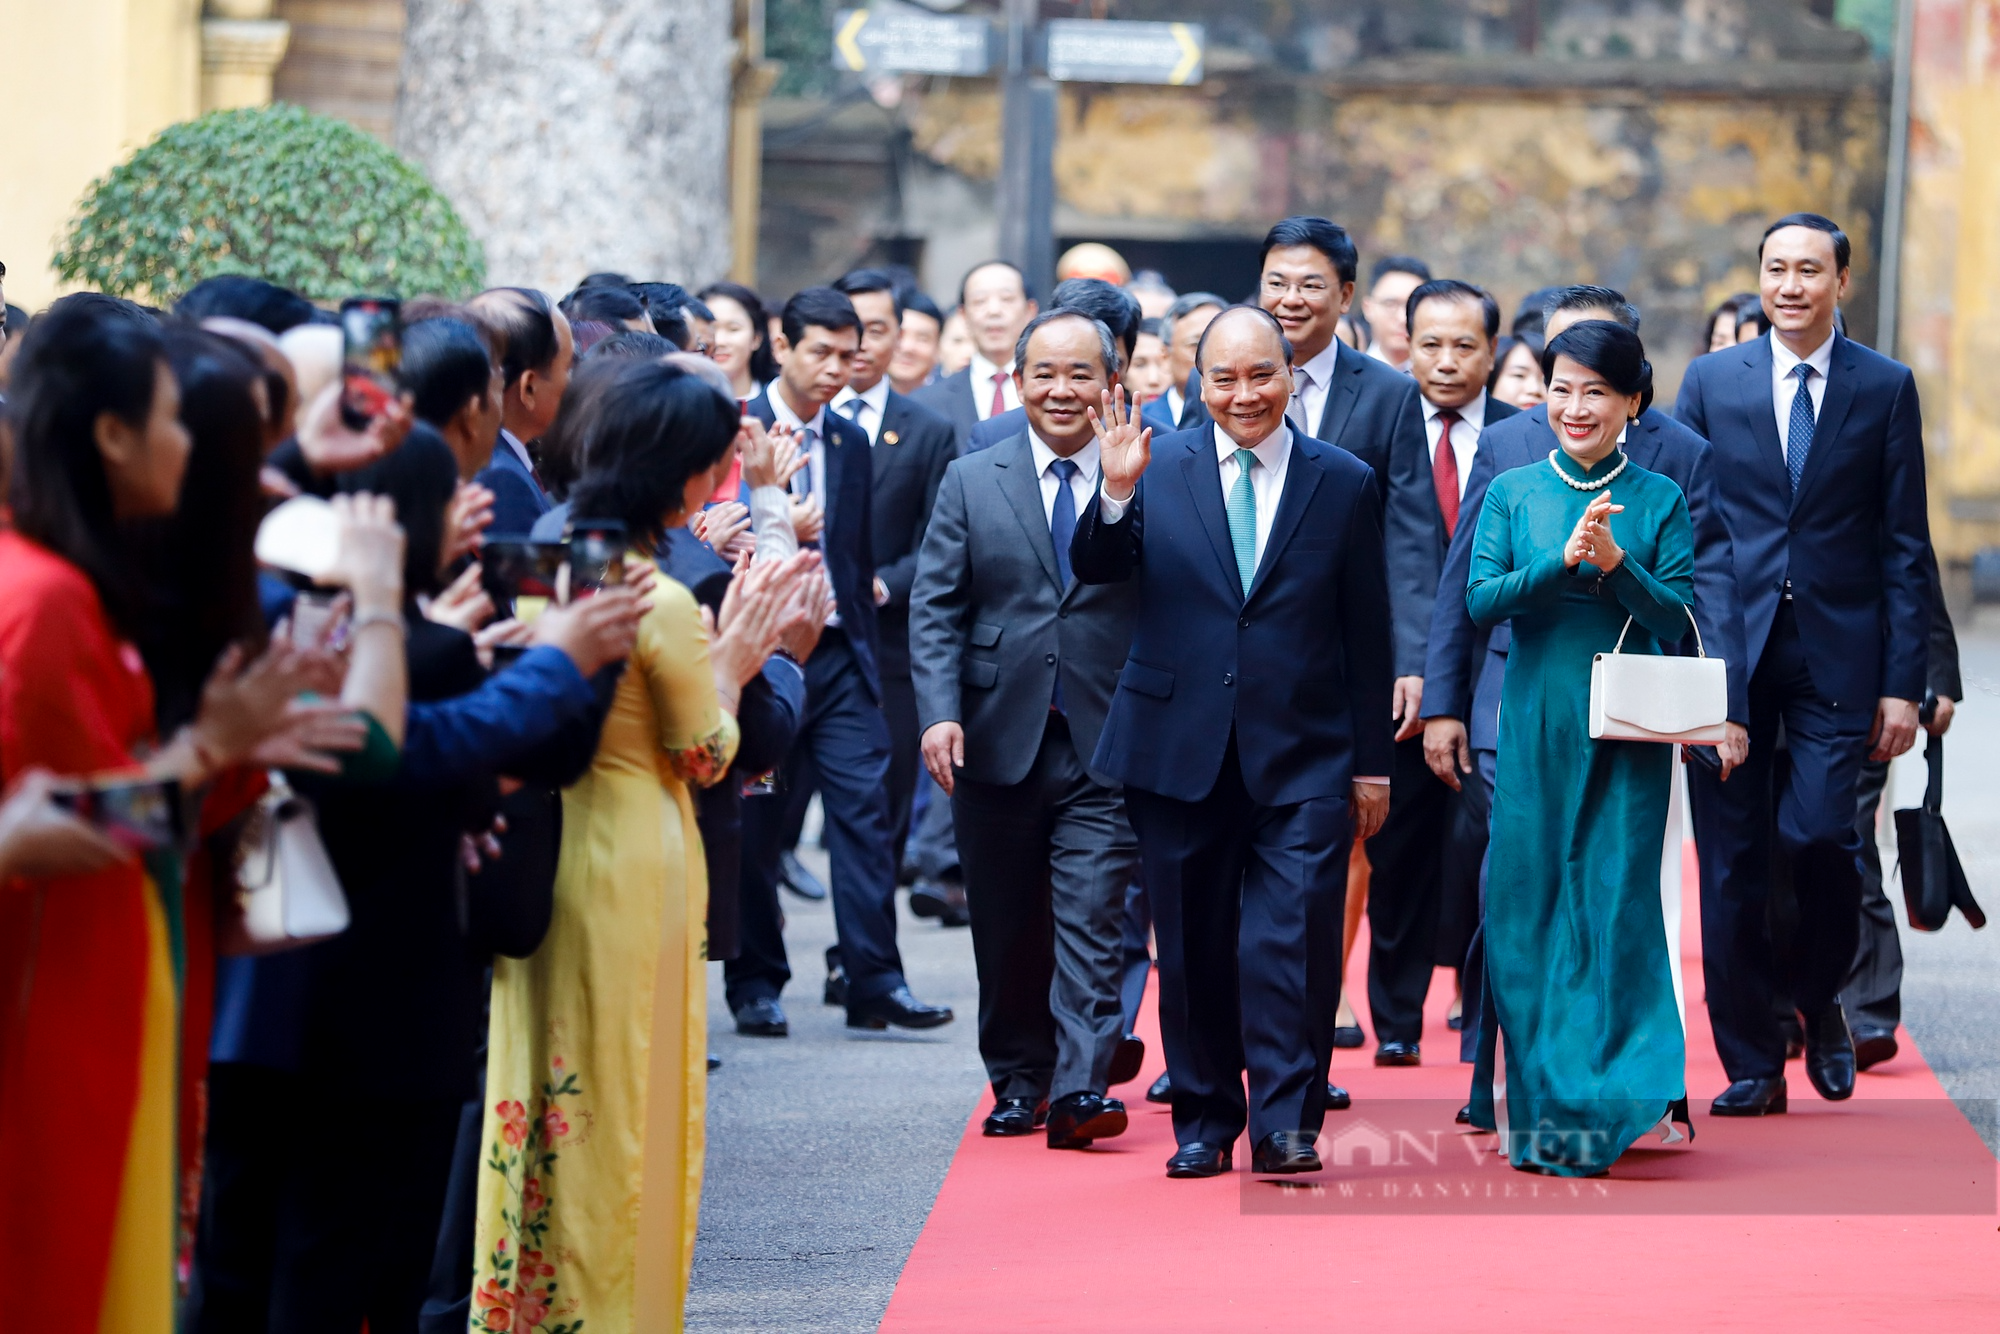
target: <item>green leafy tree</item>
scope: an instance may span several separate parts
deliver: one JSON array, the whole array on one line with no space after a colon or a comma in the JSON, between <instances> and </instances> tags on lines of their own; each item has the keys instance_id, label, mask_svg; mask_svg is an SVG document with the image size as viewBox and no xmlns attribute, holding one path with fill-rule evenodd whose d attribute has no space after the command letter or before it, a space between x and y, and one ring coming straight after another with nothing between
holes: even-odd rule
<instances>
[{"instance_id":1,"label":"green leafy tree","mask_svg":"<svg viewBox=\"0 0 2000 1334\"><path fill-rule=\"evenodd\" d=\"M282 105L215 112L171 126L87 189L54 262L62 278L116 294L139 294L167 303L204 278L227 274L257 275L323 301L363 292L465 296L483 286L484 253L447 201L414 165L346 122Z\"/></svg>"}]
</instances>

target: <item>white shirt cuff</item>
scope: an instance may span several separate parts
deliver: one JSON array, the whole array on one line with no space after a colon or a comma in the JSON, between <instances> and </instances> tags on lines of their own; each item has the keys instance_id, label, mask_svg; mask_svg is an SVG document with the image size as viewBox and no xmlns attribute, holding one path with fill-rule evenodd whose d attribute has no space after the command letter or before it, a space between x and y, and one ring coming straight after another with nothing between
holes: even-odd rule
<instances>
[{"instance_id":1,"label":"white shirt cuff","mask_svg":"<svg viewBox=\"0 0 2000 1334\"><path fill-rule=\"evenodd\" d=\"M789 496L784 488L774 485L749 488L747 499L751 520L751 528L756 537L755 560L774 560L787 558L799 549L791 521Z\"/></svg>"},{"instance_id":2,"label":"white shirt cuff","mask_svg":"<svg viewBox=\"0 0 2000 1334\"><path fill-rule=\"evenodd\" d=\"M1115 499L1105 492L1100 491L1099 496L1100 517L1106 524L1116 524L1123 519L1136 495L1129 497L1122 501Z\"/></svg>"},{"instance_id":3,"label":"white shirt cuff","mask_svg":"<svg viewBox=\"0 0 2000 1334\"><path fill-rule=\"evenodd\" d=\"M1386 787L1391 785L1390 777L1370 776L1357 776L1352 781L1363 784L1378 785Z\"/></svg>"}]
</instances>

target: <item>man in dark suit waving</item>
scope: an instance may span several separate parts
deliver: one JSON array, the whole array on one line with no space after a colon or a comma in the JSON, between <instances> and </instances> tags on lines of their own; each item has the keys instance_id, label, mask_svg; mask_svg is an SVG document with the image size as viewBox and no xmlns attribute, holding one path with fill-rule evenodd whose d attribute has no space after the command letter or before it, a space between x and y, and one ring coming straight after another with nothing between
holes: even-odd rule
<instances>
[{"instance_id":1,"label":"man in dark suit waving","mask_svg":"<svg viewBox=\"0 0 2000 1334\"><path fill-rule=\"evenodd\" d=\"M1248 1123L1257 1171L1314 1172L1337 999L1342 908L1349 841L1378 827L1389 805L1391 659L1379 496L1371 472L1352 455L1293 431L1286 422L1293 350L1268 312L1241 306L1221 313L1205 332L1197 364L1213 425L1164 437L1152 462L1152 434L1107 395L1100 433L1100 495L1080 516L1072 548L1073 571L1086 584L1137 580L1140 603L1132 644L1091 767L1124 786L1154 908L1161 977L1161 1020L1179 1149L1167 1166L1171 1177L1213 1176L1230 1168L1234 1142Z\"/></svg>"},{"instance_id":2,"label":"man in dark suit waving","mask_svg":"<svg viewBox=\"0 0 2000 1334\"><path fill-rule=\"evenodd\" d=\"M1790 981L1806 1038L1806 1075L1823 1098L1844 1099L1852 1094L1856 1059L1838 991L1855 957L1862 885L1855 817L1857 782L1865 759L1888 760L1911 747L1925 690L1931 591L1923 448L1917 388L1909 369L1838 334L1834 317L1850 282L1848 237L1831 221L1816 214L1790 214L1771 224L1759 248L1761 305L1772 326L1766 337L1696 359L1683 380L1675 414L1714 446L1722 507L1734 548L1749 665L1750 757L1728 787L1697 771L1689 784L1701 861L1705 975L1711 1023L1730 1085L1711 1107L1717 1115L1762 1115L1786 1110L1783 1039L1772 1007L1773 959L1767 927L1775 741L1782 726L1791 764L1777 796L1776 837L1792 859L1799 914Z\"/></svg>"},{"instance_id":3,"label":"man in dark suit waving","mask_svg":"<svg viewBox=\"0 0 2000 1334\"><path fill-rule=\"evenodd\" d=\"M952 801L966 881L980 988L979 1041L997 1103L983 1126L987 1135L1027 1135L1046 1109L1048 1146L1071 1149L1125 1130L1123 1103L1105 1096L1124 1032L1120 1002L1121 912L1138 857L1119 787L1093 770L1093 758L1116 679L1130 643L1137 588L1129 582L1092 587L1071 577L1069 539L1096 491L1099 450L1087 412L1117 380L1117 356L1108 328L1080 312L1055 309L1029 322L1014 357L1028 423L1018 435L952 464L922 551L913 602L912 637L926 765Z\"/></svg>"},{"instance_id":4,"label":"man in dark suit waving","mask_svg":"<svg viewBox=\"0 0 2000 1334\"><path fill-rule=\"evenodd\" d=\"M790 976L776 896L786 799L818 786L824 807L838 945L847 980L847 1023L851 1028L934 1027L952 1019L950 1009L919 1004L908 990L896 944L895 881L887 787L890 741L881 706L871 505L871 461L866 433L826 405L847 385L859 337L859 318L845 294L819 286L794 294L780 316L785 360L772 390L751 401L748 413L793 433L809 462L792 480L794 492L821 498L825 524L818 537L837 606L806 666L807 712L784 772L787 795L746 802L740 954L725 967L727 998L741 1033L783 1037L789 1029L778 998Z\"/></svg>"}]
</instances>

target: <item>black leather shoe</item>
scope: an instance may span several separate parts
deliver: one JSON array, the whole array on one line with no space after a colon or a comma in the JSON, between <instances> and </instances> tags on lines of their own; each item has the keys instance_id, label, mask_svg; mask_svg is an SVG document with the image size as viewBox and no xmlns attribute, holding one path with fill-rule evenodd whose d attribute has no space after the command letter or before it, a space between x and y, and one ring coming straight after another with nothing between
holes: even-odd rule
<instances>
[{"instance_id":1,"label":"black leather shoe","mask_svg":"<svg viewBox=\"0 0 2000 1334\"><path fill-rule=\"evenodd\" d=\"M826 899L828 891L823 883L807 869L793 851L786 851L780 855L779 883L784 889L805 900L820 901Z\"/></svg>"},{"instance_id":2,"label":"black leather shoe","mask_svg":"<svg viewBox=\"0 0 2000 1334\"><path fill-rule=\"evenodd\" d=\"M827 947L825 954L827 973L823 991L823 1003L831 1007L845 1008L848 998L848 983L838 945Z\"/></svg>"},{"instance_id":3,"label":"black leather shoe","mask_svg":"<svg viewBox=\"0 0 2000 1334\"><path fill-rule=\"evenodd\" d=\"M1345 1089L1328 1081L1326 1085L1324 1106L1326 1110L1335 1111L1348 1110L1352 1104L1351 1094Z\"/></svg>"},{"instance_id":4,"label":"black leather shoe","mask_svg":"<svg viewBox=\"0 0 2000 1334\"><path fill-rule=\"evenodd\" d=\"M1711 1115L1727 1117L1756 1117L1787 1113L1787 1087L1784 1077L1768 1079L1745 1079L1732 1082L1711 1104Z\"/></svg>"},{"instance_id":5,"label":"black leather shoe","mask_svg":"<svg viewBox=\"0 0 2000 1334\"><path fill-rule=\"evenodd\" d=\"M1044 1101L1026 1098L1003 1098L997 1100L993 1110L982 1122L982 1134L989 1137L1012 1137L1029 1135L1044 1125L1048 1114L1048 1104Z\"/></svg>"},{"instance_id":6,"label":"black leather shoe","mask_svg":"<svg viewBox=\"0 0 2000 1334\"><path fill-rule=\"evenodd\" d=\"M787 1018L776 998L760 998L747 1003L735 1012L735 1022L738 1033L747 1036L770 1037L787 1037L789 1031Z\"/></svg>"},{"instance_id":7,"label":"black leather shoe","mask_svg":"<svg viewBox=\"0 0 2000 1334\"><path fill-rule=\"evenodd\" d=\"M1836 999L1818 1016L1804 1019L1806 1042L1805 1066L1810 1083L1823 1099L1838 1101L1851 1097L1854 1091L1857 1057L1841 1003Z\"/></svg>"},{"instance_id":8,"label":"black leather shoe","mask_svg":"<svg viewBox=\"0 0 2000 1334\"><path fill-rule=\"evenodd\" d=\"M1159 1104L1171 1104L1172 1096L1172 1085L1169 1073L1164 1072L1149 1088L1144 1096L1147 1102Z\"/></svg>"},{"instance_id":9,"label":"black leather shoe","mask_svg":"<svg viewBox=\"0 0 2000 1334\"><path fill-rule=\"evenodd\" d=\"M1131 1081L1139 1075L1145 1058L1146 1048L1143 1040L1135 1036L1129 1035L1120 1040L1109 1068L1107 1083L1113 1086Z\"/></svg>"},{"instance_id":10,"label":"black leather shoe","mask_svg":"<svg viewBox=\"0 0 2000 1334\"><path fill-rule=\"evenodd\" d=\"M1186 1179L1214 1177L1231 1171L1233 1166L1232 1153L1229 1147L1196 1141L1182 1145L1168 1161L1166 1173L1170 1179Z\"/></svg>"},{"instance_id":11,"label":"black leather shoe","mask_svg":"<svg viewBox=\"0 0 2000 1334\"><path fill-rule=\"evenodd\" d=\"M1258 1143L1253 1152L1252 1171L1259 1174L1296 1174L1322 1171L1322 1163L1313 1145L1312 1137L1301 1131L1273 1131Z\"/></svg>"},{"instance_id":12,"label":"black leather shoe","mask_svg":"<svg viewBox=\"0 0 2000 1334\"><path fill-rule=\"evenodd\" d=\"M1421 1064L1420 1051L1420 1044L1412 1042L1388 1041L1380 1043L1374 1057L1374 1064L1378 1066L1417 1066Z\"/></svg>"},{"instance_id":13,"label":"black leather shoe","mask_svg":"<svg viewBox=\"0 0 2000 1334\"><path fill-rule=\"evenodd\" d=\"M1047 1146L1052 1149L1080 1149L1089 1147L1094 1139L1115 1137L1125 1132L1128 1122L1126 1108L1121 1100L1089 1092L1064 1095L1050 1104L1047 1120Z\"/></svg>"},{"instance_id":14,"label":"black leather shoe","mask_svg":"<svg viewBox=\"0 0 2000 1334\"><path fill-rule=\"evenodd\" d=\"M1356 1049L1365 1045L1365 1032L1357 1025L1336 1026L1333 1035L1333 1047L1340 1049Z\"/></svg>"},{"instance_id":15,"label":"black leather shoe","mask_svg":"<svg viewBox=\"0 0 2000 1334\"><path fill-rule=\"evenodd\" d=\"M721 1058L711 1052L706 1055L706 1067L707 1071L712 1072L720 1068L723 1064Z\"/></svg>"},{"instance_id":16,"label":"black leather shoe","mask_svg":"<svg viewBox=\"0 0 2000 1334\"><path fill-rule=\"evenodd\" d=\"M965 891L962 884L951 880L936 880L922 877L910 889L909 903L912 913L920 917L935 918L944 926L952 927L970 926L970 917Z\"/></svg>"},{"instance_id":17,"label":"black leather shoe","mask_svg":"<svg viewBox=\"0 0 2000 1334\"><path fill-rule=\"evenodd\" d=\"M846 1027L878 1030L893 1026L911 1029L930 1029L951 1022L954 1016L950 1007L925 1005L916 1000L906 985L884 996L862 1001L851 1001L848 1007Z\"/></svg>"},{"instance_id":18,"label":"black leather shoe","mask_svg":"<svg viewBox=\"0 0 2000 1334\"><path fill-rule=\"evenodd\" d=\"M1852 1030L1852 1039L1857 1070L1866 1070L1894 1058L1899 1050L1894 1030L1875 1027L1858 1027Z\"/></svg>"},{"instance_id":19,"label":"black leather shoe","mask_svg":"<svg viewBox=\"0 0 2000 1334\"><path fill-rule=\"evenodd\" d=\"M1454 1119L1457 1125L1470 1125L1472 1108L1470 1102L1459 1109Z\"/></svg>"}]
</instances>

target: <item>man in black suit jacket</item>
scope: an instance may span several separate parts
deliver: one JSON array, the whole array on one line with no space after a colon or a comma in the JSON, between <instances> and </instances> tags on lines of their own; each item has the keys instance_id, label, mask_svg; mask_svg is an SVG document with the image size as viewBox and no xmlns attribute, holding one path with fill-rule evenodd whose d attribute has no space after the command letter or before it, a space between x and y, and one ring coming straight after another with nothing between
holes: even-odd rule
<instances>
[{"instance_id":1,"label":"man in black suit jacket","mask_svg":"<svg viewBox=\"0 0 2000 1334\"><path fill-rule=\"evenodd\" d=\"M1075 310L1107 326L1119 355L1118 374L1129 362L1136 348L1142 316L1140 304L1128 291L1102 279L1073 277L1058 284L1051 295L1051 309ZM978 423L971 431L961 452L972 453L1012 438L1029 428L1024 408L1017 407Z\"/></svg>"},{"instance_id":2,"label":"man in black suit jacket","mask_svg":"<svg viewBox=\"0 0 2000 1334\"><path fill-rule=\"evenodd\" d=\"M1012 355L1020 332L1038 309L1021 270L1008 261L993 259L971 268L961 283L959 309L965 319L976 349L970 363L959 371L943 377L912 395L914 401L946 418L954 428L960 453L968 447L972 428L989 418L1019 407L1019 395L1013 381Z\"/></svg>"},{"instance_id":3,"label":"man in black suit jacket","mask_svg":"<svg viewBox=\"0 0 2000 1334\"><path fill-rule=\"evenodd\" d=\"M856 1028L931 1027L950 1021L950 1009L919 1004L908 990L895 940L895 871L887 787L891 745L881 707L872 526L872 463L866 436L857 425L825 407L847 383L859 336L859 319L848 297L825 287L804 289L787 302L781 320L786 355L778 382L747 409L767 424L792 430L809 461L791 482L795 493L822 497L825 527L818 538L837 607L806 667L807 711L784 775L791 795L818 788L824 808L839 952L847 980L847 1024ZM785 803L769 800L746 803L740 955L725 967L727 998L741 1033L784 1037L789 1028L778 998L790 976L776 900Z\"/></svg>"},{"instance_id":4,"label":"man in black suit jacket","mask_svg":"<svg viewBox=\"0 0 2000 1334\"><path fill-rule=\"evenodd\" d=\"M1046 1110L1048 1146L1073 1149L1125 1130L1126 1108L1105 1093L1124 1035L1120 998L1121 916L1138 855L1119 787L1091 765L1113 689L1131 640L1136 586L1080 584L1069 571L1070 536L1097 489L1098 447L1086 412L1117 379L1112 338L1105 326L1075 311L1056 309L1029 322L1015 359L1030 427L1014 438L951 465L922 552L911 623L926 765L952 799L968 894L980 989L979 1039L997 1104L983 1126L987 1135L1028 1135Z\"/></svg>"},{"instance_id":5,"label":"man in black suit jacket","mask_svg":"<svg viewBox=\"0 0 2000 1334\"><path fill-rule=\"evenodd\" d=\"M1930 564L1920 407L1911 371L1837 333L1834 316L1849 284L1849 242L1835 224L1819 215L1793 213L1769 228L1759 249L1761 297L1772 328L1766 337L1696 359L1683 380L1675 415L1714 444L1723 510L1734 547L1750 672L1750 757L1726 788L1704 771L1689 775L1703 881L1704 970L1711 1022L1730 1086L1712 1105L1717 1115L1762 1115L1786 1110L1785 1049L1771 1001L1775 978L1766 916L1772 848L1773 744L1782 726L1791 763L1777 795L1776 837L1793 864L1800 917L1789 980L1805 1034L1807 1075L1822 1097L1841 1100L1852 1093L1856 1058L1838 994L1856 953L1861 888L1855 790L1864 761L1891 759L1912 745L1925 684L1931 613Z\"/></svg>"},{"instance_id":6,"label":"man in black suit jacket","mask_svg":"<svg viewBox=\"0 0 2000 1334\"><path fill-rule=\"evenodd\" d=\"M958 451L950 423L894 390L886 375L900 337L901 313L894 277L880 270L860 269L845 275L834 287L848 296L862 322L860 341L848 386L833 399L830 407L866 431L871 448L873 489L871 511L883 708L892 741L889 789L895 859L900 867L909 830L911 801L917 774L919 732L910 658L910 602L920 548L944 470Z\"/></svg>"},{"instance_id":7,"label":"man in black suit jacket","mask_svg":"<svg viewBox=\"0 0 2000 1334\"><path fill-rule=\"evenodd\" d=\"M1372 833L1389 806L1391 654L1378 487L1355 456L1289 429L1283 415L1292 394L1292 350L1268 312L1240 306L1218 316L1203 336L1204 393L1216 426L1164 436L1150 465L1151 432L1106 400L1099 500L1080 515L1071 554L1076 577L1089 584L1136 580L1140 602L1133 640L1091 767L1124 787L1154 908L1161 980L1160 1011L1179 1149L1167 1166L1170 1177L1212 1176L1230 1168L1234 1141L1248 1122L1258 1172L1315 1171L1339 981L1342 910L1350 839Z\"/></svg>"}]
</instances>

